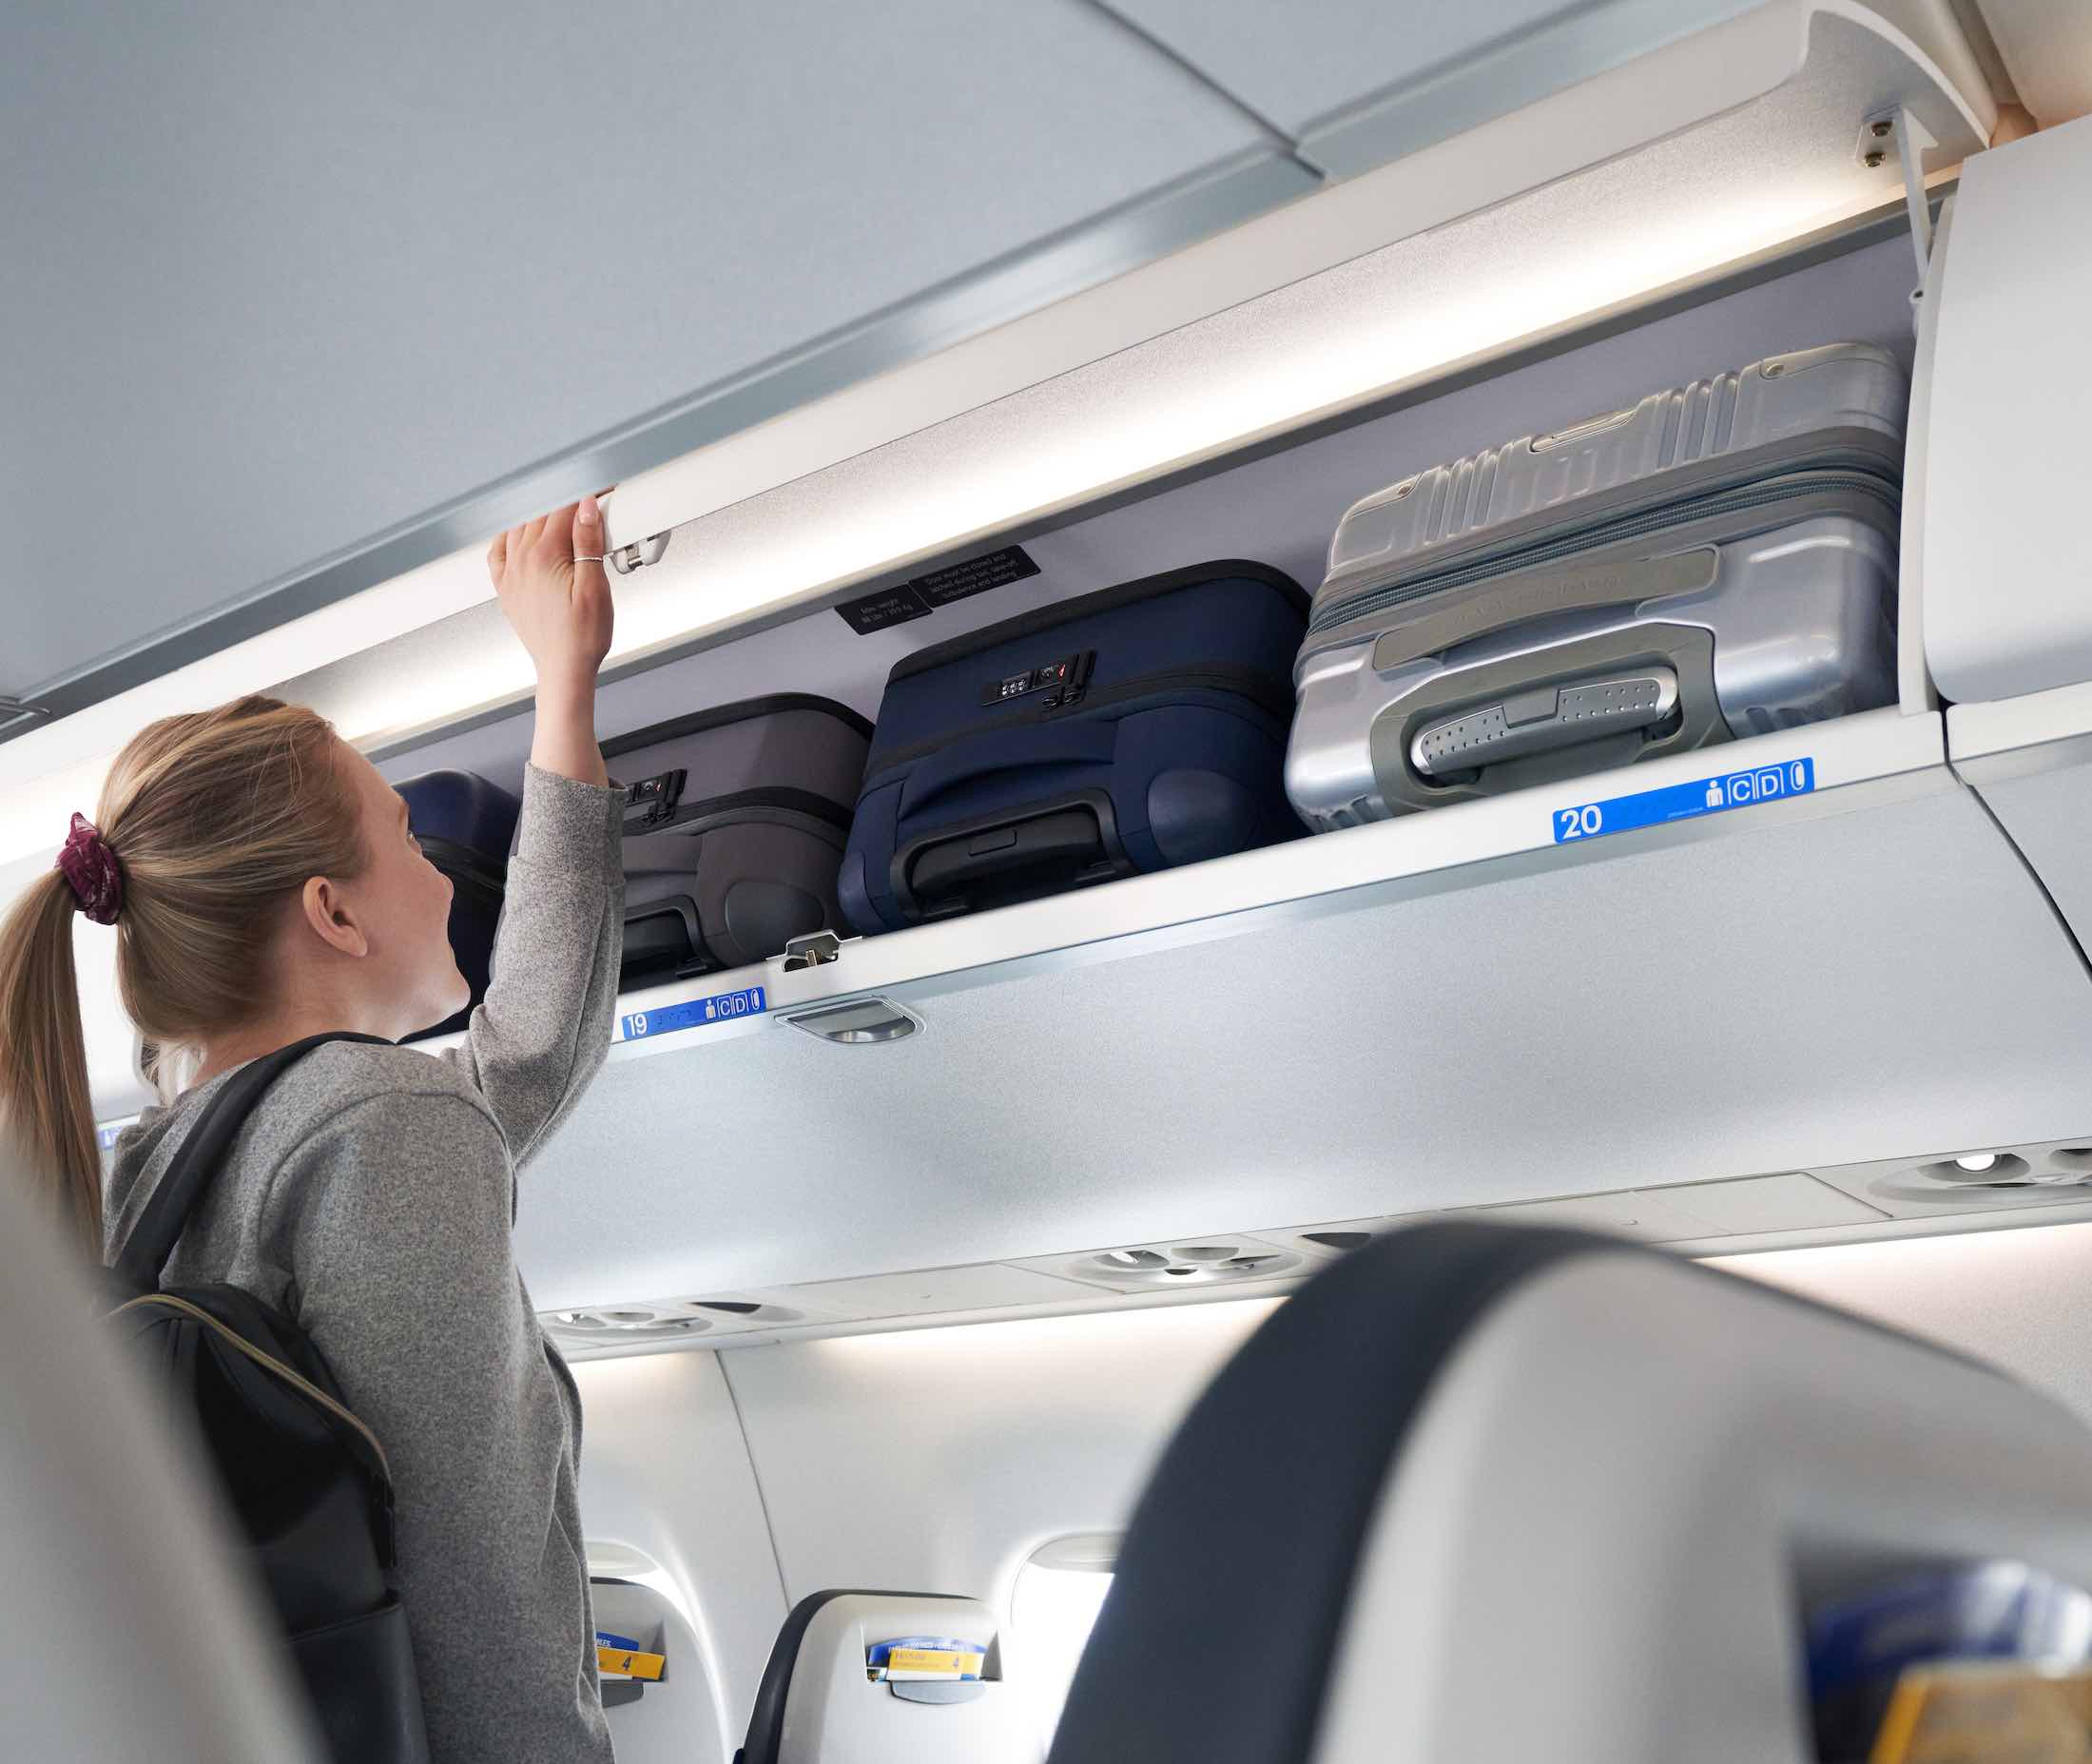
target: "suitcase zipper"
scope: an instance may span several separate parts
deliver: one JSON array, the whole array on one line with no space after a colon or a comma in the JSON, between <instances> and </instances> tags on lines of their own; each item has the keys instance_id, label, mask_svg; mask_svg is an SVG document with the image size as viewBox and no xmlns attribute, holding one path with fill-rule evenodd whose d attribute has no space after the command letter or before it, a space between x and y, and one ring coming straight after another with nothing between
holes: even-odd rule
<instances>
[{"instance_id":1,"label":"suitcase zipper","mask_svg":"<svg viewBox=\"0 0 2092 1764\"><path fill-rule=\"evenodd\" d=\"M746 811L765 809L791 812L847 832L853 814L852 808L817 793L786 786L758 788L680 804L660 820L625 828L626 837L682 830L694 822L726 820Z\"/></svg>"},{"instance_id":2,"label":"suitcase zipper","mask_svg":"<svg viewBox=\"0 0 2092 1764\"><path fill-rule=\"evenodd\" d=\"M958 742L983 733L1031 727L1164 691L1205 690L1246 700L1276 720L1288 721L1295 702L1291 680L1259 669L1214 665L1207 667L1154 670L1104 688L1091 688L1075 705L1032 710L973 723L947 733L881 754L875 751L859 798L884 773L927 757Z\"/></svg>"},{"instance_id":3,"label":"suitcase zipper","mask_svg":"<svg viewBox=\"0 0 2092 1764\"><path fill-rule=\"evenodd\" d=\"M1616 519L1424 575L1397 581L1317 607L1308 626L1310 638L1341 625L1496 575L1555 563L1604 545L1647 536L1707 518L1780 503L1812 491L1851 491L1876 498L1893 512L1900 508L1900 484L1869 471L1830 469L1793 473L1754 486L1713 494Z\"/></svg>"}]
</instances>

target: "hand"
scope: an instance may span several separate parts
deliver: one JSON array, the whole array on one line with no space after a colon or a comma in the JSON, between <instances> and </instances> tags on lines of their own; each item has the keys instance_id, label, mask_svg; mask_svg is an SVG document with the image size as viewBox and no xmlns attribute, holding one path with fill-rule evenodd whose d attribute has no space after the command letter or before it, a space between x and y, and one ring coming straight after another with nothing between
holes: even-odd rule
<instances>
[{"instance_id":1,"label":"hand","mask_svg":"<svg viewBox=\"0 0 2092 1764\"><path fill-rule=\"evenodd\" d=\"M539 768L601 785L608 777L594 735L594 702L597 675L612 638L613 607L602 558L605 537L598 499L592 496L501 534L488 552L489 571L504 613L533 660L537 676L536 721L531 759Z\"/></svg>"},{"instance_id":2,"label":"hand","mask_svg":"<svg viewBox=\"0 0 2092 1764\"><path fill-rule=\"evenodd\" d=\"M603 518L594 495L497 535L488 553L489 572L504 612L535 665L541 694L570 695L586 690L591 697L596 675L612 641L613 607L604 566L600 561L577 562L577 558L600 558L604 549Z\"/></svg>"}]
</instances>

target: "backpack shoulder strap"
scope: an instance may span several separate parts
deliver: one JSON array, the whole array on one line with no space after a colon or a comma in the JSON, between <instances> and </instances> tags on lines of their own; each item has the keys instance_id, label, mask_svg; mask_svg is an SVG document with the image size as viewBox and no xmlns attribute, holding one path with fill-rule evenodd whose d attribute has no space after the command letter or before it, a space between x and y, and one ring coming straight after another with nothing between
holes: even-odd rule
<instances>
[{"instance_id":1,"label":"backpack shoulder strap","mask_svg":"<svg viewBox=\"0 0 2092 1764\"><path fill-rule=\"evenodd\" d=\"M332 1032L306 1038L255 1059L237 1069L208 1104L178 1148L112 1265L119 1286L130 1292L157 1291L164 1268L191 1214L217 1173L232 1143L250 1114L276 1078L315 1049L331 1041L353 1041L389 1045L379 1037L346 1032Z\"/></svg>"}]
</instances>

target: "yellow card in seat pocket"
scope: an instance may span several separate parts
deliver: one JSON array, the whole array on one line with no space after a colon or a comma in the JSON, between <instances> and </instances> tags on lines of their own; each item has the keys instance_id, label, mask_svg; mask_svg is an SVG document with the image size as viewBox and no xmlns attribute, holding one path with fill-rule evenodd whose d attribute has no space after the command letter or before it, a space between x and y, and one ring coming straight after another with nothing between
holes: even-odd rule
<instances>
[{"instance_id":1,"label":"yellow card in seat pocket","mask_svg":"<svg viewBox=\"0 0 2092 1764\"><path fill-rule=\"evenodd\" d=\"M2092 1668L2047 1669L2023 1660L1940 1662L1907 1668L1899 1678L1871 1752L1869 1764L2092 1764Z\"/></svg>"},{"instance_id":2,"label":"yellow card in seat pocket","mask_svg":"<svg viewBox=\"0 0 2092 1764\"><path fill-rule=\"evenodd\" d=\"M597 1646L598 1674L622 1676L640 1680L656 1681L663 1679L666 1657L661 1654Z\"/></svg>"}]
</instances>

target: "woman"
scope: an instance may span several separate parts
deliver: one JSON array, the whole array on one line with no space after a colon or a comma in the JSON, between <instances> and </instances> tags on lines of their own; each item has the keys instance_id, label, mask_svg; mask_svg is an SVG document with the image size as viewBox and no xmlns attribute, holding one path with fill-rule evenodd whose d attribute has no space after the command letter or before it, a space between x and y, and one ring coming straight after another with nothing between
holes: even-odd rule
<instances>
[{"instance_id":1,"label":"woman","mask_svg":"<svg viewBox=\"0 0 2092 1764\"><path fill-rule=\"evenodd\" d=\"M556 1127L606 1056L623 926L619 795L610 788L593 728L595 678L612 633L600 514L592 498L503 534L488 553L501 606L537 668L536 725L493 984L461 1049L442 1056L372 1043L328 1043L285 1074L257 1106L166 1268L170 1286L230 1282L296 1316L388 1452L397 1485L399 1561L434 1757L442 1760L609 1760L576 1494L581 1412L572 1378L539 1328L512 1257L514 1174ZM148 727L116 760L93 826L77 817L59 867L29 889L0 929L0 1117L60 1181L52 1202L84 1249L113 1255L204 1101L237 1065L323 1030L353 1030L393 1040L443 1020L468 998L446 939L451 884L419 855L399 796L314 712L252 697ZM125 1006L154 1048L197 1062L189 1089L149 1111L118 1141L105 1226L72 956L73 911L116 926Z\"/></svg>"}]
</instances>

